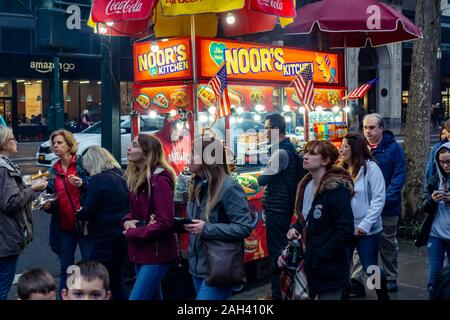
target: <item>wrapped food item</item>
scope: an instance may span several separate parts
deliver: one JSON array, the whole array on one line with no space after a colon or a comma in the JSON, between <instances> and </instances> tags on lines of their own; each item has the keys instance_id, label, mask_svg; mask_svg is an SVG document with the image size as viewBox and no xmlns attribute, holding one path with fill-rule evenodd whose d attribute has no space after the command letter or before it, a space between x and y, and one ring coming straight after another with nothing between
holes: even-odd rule
<instances>
[{"instance_id":1,"label":"wrapped food item","mask_svg":"<svg viewBox=\"0 0 450 320\"><path fill-rule=\"evenodd\" d=\"M36 200L32 201L32 210L39 210L43 208L46 204L47 203L52 202L56 200L56 198L55 194L50 194L45 191L41 193Z\"/></svg>"},{"instance_id":2,"label":"wrapped food item","mask_svg":"<svg viewBox=\"0 0 450 320\"><path fill-rule=\"evenodd\" d=\"M199 98L202 102L204 104L208 107L213 106L215 106L217 102L216 99L215 95L213 91L213 90L208 87L204 87L200 89L198 94L199 96Z\"/></svg>"},{"instance_id":3,"label":"wrapped food item","mask_svg":"<svg viewBox=\"0 0 450 320\"><path fill-rule=\"evenodd\" d=\"M152 100L152 103L158 107L166 109L169 107L170 102L168 98L162 93L159 93L155 95Z\"/></svg>"},{"instance_id":4,"label":"wrapped food item","mask_svg":"<svg viewBox=\"0 0 450 320\"><path fill-rule=\"evenodd\" d=\"M150 106L151 101L150 97L144 94L139 94L136 98L135 100L138 105L145 110L147 110Z\"/></svg>"},{"instance_id":5,"label":"wrapped food item","mask_svg":"<svg viewBox=\"0 0 450 320\"><path fill-rule=\"evenodd\" d=\"M25 185L30 186L40 180L45 181L50 177L50 173L47 171L43 173L39 170L38 174L28 175L23 176L22 180Z\"/></svg>"}]
</instances>

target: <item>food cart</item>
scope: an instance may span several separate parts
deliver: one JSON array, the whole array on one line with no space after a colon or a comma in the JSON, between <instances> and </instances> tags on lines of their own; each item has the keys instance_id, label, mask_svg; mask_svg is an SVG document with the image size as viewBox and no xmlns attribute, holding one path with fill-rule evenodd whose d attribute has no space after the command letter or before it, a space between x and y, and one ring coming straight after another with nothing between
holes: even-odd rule
<instances>
[{"instance_id":1,"label":"food cart","mask_svg":"<svg viewBox=\"0 0 450 320\"><path fill-rule=\"evenodd\" d=\"M179 175L188 160L191 147L184 138L210 129L217 137L221 138L234 153L237 171L233 174L247 194L249 204L256 226L252 233L245 241L245 262L258 260L267 256L265 232L265 218L262 208L263 189L258 186L257 178L267 162L268 142L266 136L264 122L267 114L277 112L283 114L287 122L287 136L301 149L305 141L317 139L330 140L338 145L347 131L347 114L340 102L344 92L342 66L342 56L336 53L311 51L265 44L257 44L211 38L195 38L194 60L190 38L183 37L162 41L139 42L134 44L134 108L141 113L146 113L153 117L164 117L168 126L173 124L170 119L177 120L176 128L185 132L182 138L172 141L172 146L165 148L168 159ZM216 119L216 97L207 84L226 63L229 97L233 112L227 117ZM315 89L315 110L309 112L302 106L294 89L289 85L306 65L311 65ZM179 214L184 215L183 201L186 197L176 197ZM182 251L187 250L187 238L182 240ZM193 64L196 60L197 77L193 76ZM164 132L172 132L165 127Z\"/></svg>"}]
</instances>

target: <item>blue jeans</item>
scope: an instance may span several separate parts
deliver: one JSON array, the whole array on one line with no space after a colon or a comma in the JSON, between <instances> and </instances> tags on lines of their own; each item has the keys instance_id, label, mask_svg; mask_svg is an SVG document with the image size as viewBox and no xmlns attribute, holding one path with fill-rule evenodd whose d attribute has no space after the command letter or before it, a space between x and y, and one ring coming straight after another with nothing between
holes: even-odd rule
<instances>
[{"instance_id":1,"label":"blue jeans","mask_svg":"<svg viewBox=\"0 0 450 320\"><path fill-rule=\"evenodd\" d=\"M129 300L162 300L162 296L161 283L163 278L169 269L170 263L163 263L160 264L136 265L136 280L129 298Z\"/></svg>"},{"instance_id":2,"label":"blue jeans","mask_svg":"<svg viewBox=\"0 0 450 320\"><path fill-rule=\"evenodd\" d=\"M6 300L10 289L14 280L17 264L18 259L19 255L12 255L14 256L0 257L0 300Z\"/></svg>"},{"instance_id":3,"label":"blue jeans","mask_svg":"<svg viewBox=\"0 0 450 320\"><path fill-rule=\"evenodd\" d=\"M82 258L82 260L88 260L92 246L92 241L88 238L84 237L76 231L69 231L61 230L61 251L59 256L60 262L60 293L63 288L67 288L67 269L69 266L74 264L75 256L77 245L79 246Z\"/></svg>"},{"instance_id":4,"label":"blue jeans","mask_svg":"<svg viewBox=\"0 0 450 320\"><path fill-rule=\"evenodd\" d=\"M232 291L232 287L228 287L208 286L205 280L206 279L193 276L193 282L197 295L196 300L227 300L231 295Z\"/></svg>"},{"instance_id":5,"label":"blue jeans","mask_svg":"<svg viewBox=\"0 0 450 320\"><path fill-rule=\"evenodd\" d=\"M428 289L431 290L435 288L437 276L439 272L443 269L445 253L447 252L448 262L450 266L450 241L434 237L430 237L428 244L428 251L429 273L429 278Z\"/></svg>"},{"instance_id":6,"label":"blue jeans","mask_svg":"<svg viewBox=\"0 0 450 320\"><path fill-rule=\"evenodd\" d=\"M378 257L380 248L381 238L381 232L375 234L359 237L357 237L355 245L364 271L367 273L368 266L378 266ZM383 272L381 269L381 273L383 276Z\"/></svg>"}]
</instances>

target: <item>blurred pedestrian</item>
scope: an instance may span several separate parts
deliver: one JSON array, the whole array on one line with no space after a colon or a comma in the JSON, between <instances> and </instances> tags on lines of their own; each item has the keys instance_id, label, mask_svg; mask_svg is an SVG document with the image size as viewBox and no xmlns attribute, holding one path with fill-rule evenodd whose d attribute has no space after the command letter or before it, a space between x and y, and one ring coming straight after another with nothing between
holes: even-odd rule
<instances>
[{"instance_id":1,"label":"blurred pedestrian","mask_svg":"<svg viewBox=\"0 0 450 320\"><path fill-rule=\"evenodd\" d=\"M246 195L242 188L230 175L229 169L226 158L226 151L222 142L214 138L199 138L194 143L193 161L188 165L194 176L191 182L187 212L188 218L192 219L192 223L185 226L186 230L190 232L189 245L189 268L197 295L196 300L225 300L229 298L234 284L227 286L211 285L206 282L208 268L206 264L205 247L204 242L210 239L222 240L226 242L241 241L243 246L244 239L252 232L252 223ZM202 147L196 150L197 145Z\"/></svg>"},{"instance_id":2,"label":"blurred pedestrian","mask_svg":"<svg viewBox=\"0 0 450 320\"><path fill-rule=\"evenodd\" d=\"M432 148L430 152L427 164L424 181L424 187L426 187L427 183L432 176L437 174L437 168L435 165L435 159L437 151L443 144L449 141L450 125L450 120L447 120L444 124L439 133L440 141L435 144Z\"/></svg>"},{"instance_id":3,"label":"blurred pedestrian","mask_svg":"<svg viewBox=\"0 0 450 320\"><path fill-rule=\"evenodd\" d=\"M56 282L53 276L47 271L39 268L35 268L25 272L21 275L18 281L17 287L18 297L19 300L56 300Z\"/></svg>"},{"instance_id":4,"label":"blurred pedestrian","mask_svg":"<svg viewBox=\"0 0 450 320\"><path fill-rule=\"evenodd\" d=\"M86 109L84 110L83 111L81 125L81 129L82 131L90 127L91 125L91 118L87 109Z\"/></svg>"},{"instance_id":5,"label":"blurred pedestrian","mask_svg":"<svg viewBox=\"0 0 450 320\"><path fill-rule=\"evenodd\" d=\"M125 236L128 242L128 252L130 260L135 266L137 276L129 300L162 300L161 282L171 264L178 258L178 243L176 235L172 232L174 216L174 200L175 174L165 158L161 143L155 136L141 133L133 139L127 150L129 164L125 173L125 178L128 187L131 211L123 220L123 227Z\"/></svg>"},{"instance_id":6,"label":"blurred pedestrian","mask_svg":"<svg viewBox=\"0 0 450 320\"><path fill-rule=\"evenodd\" d=\"M437 174L431 177L424 192L423 199L423 206L424 212L434 216L428 242L428 257L429 273L428 290L431 298L435 293L437 276L444 266L445 255L447 255L448 263L450 263L450 198L449 189L450 167L450 141L442 145L438 150L435 159L435 164L437 168Z\"/></svg>"},{"instance_id":7,"label":"blurred pedestrian","mask_svg":"<svg viewBox=\"0 0 450 320\"><path fill-rule=\"evenodd\" d=\"M339 150L328 141L310 141L305 145L304 167L309 173L300 183L297 189L296 204L296 210L298 217L293 229L289 230L287 236L289 240L302 238L304 245L305 272L306 271L310 298L316 297L320 300L341 300L345 289L349 284L349 277L351 253L353 247L354 233L354 219L351 204L351 200L354 193L352 179L347 170L333 165L339 157Z\"/></svg>"},{"instance_id":8,"label":"blurred pedestrian","mask_svg":"<svg viewBox=\"0 0 450 320\"><path fill-rule=\"evenodd\" d=\"M82 207L77 212L77 219L88 222L88 233L93 243L89 259L100 262L106 267L109 273L111 291L113 300L128 300L128 291L125 286L123 278L123 271L124 263L127 257L127 243L122 231L121 225L121 221L129 211L128 189L123 178L124 173L119 164L107 150L98 146L93 146L88 149L83 156L83 166L89 174L90 180L85 195L81 200Z\"/></svg>"},{"instance_id":9,"label":"blurred pedestrian","mask_svg":"<svg viewBox=\"0 0 450 320\"><path fill-rule=\"evenodd\" d=\"M286 122L283 116L279 114L272 114L266 117L265 126L268 139L272 145L270 150L271 156L268 165L257 179L260 186L264 186L264 193L262 202L265 215L266 233L268 253L272 264L272 271L271 294L265 298L270 299L281 300L280 281L281 272L277 265L277 261L281 251L287 246L287 240L285 236L290 227L295 205L295 191L299 182L307 172L302 167L302 161L297 155L296 149L288 137L286 137Z\"/></svg>"},{"instance_id":10,"label":"blurred pedestrian","mask_svg":"<svg viewBox=\"0 0 450 320\"><path fill-rule=\"evenodd\" d=\"M94 261L82 261L74 265L71 266L74 272L71 278L67 288L62 290L61 294L63 300L110 300L111 296L108 271L101 263Z\"/></svg>"},{"instance_id":11,"label":"blurred pedestrian","mask_svg":"<svg viewBox=\"0 0 450 320\"><path fill-rule=\"evenodd\" d=\"M50 177L48 187L48 192L56 194L56 201L50 203L45 206L44 210L52 214L51 218L49 239L51 248L58 256L60 260L60 290L66 288L67 270L69 266L74 264L75 254L77 246L80 248L81 255L83 260L88 260L91 247L91 242L88 236L85 223L77 223L76 213L80 208L80 199L87 189L88 183L88 175L82 164L82 158L76 155L78 148L78 144L73 134L66 130L56 130L51 134L50 139L52 150L59 158L50 169Z\"/></svg>"},{"instance_id":12,"label":"blurred pedestrian","mask_svg":"<svg viewBox=\"0 0 450 320\"><path fill-rule=\"evenodd\" d=\"M396 141L392 132L385 130L383 118L378 113L373 113L365 116L363 123L364 135L368 142L371 152L382 172L384 177L386 189L386 194L385 203L382 214L382 235L380 255L383 269L386 275L388 292L393 292L397 291L398 264L398 248L397 233L398 223L402 208L401 192L406 178L406 161L404 151Z\"/></svg>"},{"instance_id":13,"label":"blurred pedestrian","mask_svg":"<svg viewBox=\"0 0 450 320\"><path fill-rule=\"evenodd\" d=\"M8 158L17 153L17 142L11 129L5 126L0 126L0 189L2 193L0 199L0 300L6 300L15 276L18 258L23 251L25 247L33 238L31 203L35 196L35 191L42 191L47 187L47 182L36 182L30 186L24 185L19 168Z\"/></svg>"},{"instance_id":14,"label":"blurred pedestrian","mask_svg":"<svg viewBox=\"0 0 450 320\"><path fill-rule=\"evenodd\" d=\"M354 188L355 194L351 200L351 204L354 217L355 235L354 246L358 253L364 271L370 276L372 271L369 272L369 267L378 266L378 258L381 240L382 224L381 216L385 202L385 184L383 175L370 152L365 137L359 133L354 134L350 133L344 137L340 151L342 156L342 166L349 171L354 182ZM381 287L376 290L377 295L379 300L389 300L386 285L386 279L381 269Z\"/></svg>"}]
</instances>

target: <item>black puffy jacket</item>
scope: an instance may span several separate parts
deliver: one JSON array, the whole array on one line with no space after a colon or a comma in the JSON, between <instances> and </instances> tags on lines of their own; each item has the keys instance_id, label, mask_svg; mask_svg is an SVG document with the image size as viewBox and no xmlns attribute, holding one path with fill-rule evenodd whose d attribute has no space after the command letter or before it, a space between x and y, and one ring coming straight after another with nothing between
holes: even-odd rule
<instances>
[{"instance_id":1,"label":"black puffy jacket","mask_svg":"<svg viewBox=\"0 0 450 320\"><path fill-rule=\"evenodd\" d=\"M333 168L324 175L317 190L310 210L308 214L306 232L303 233L306 239L305 250L305 266L310 294L312 296L335 289L344 288L349 282L349 277L352 243L354 236L354 221L351 205L351 199L353 195L353 182L348 172L342 168ZM307 183L313 179L309 173L300 183L297 190L296 210L300 213L303 205L303 196ZM299 218L294 228L300 231L302 230Z\"/></svg>"}]
</instances>

